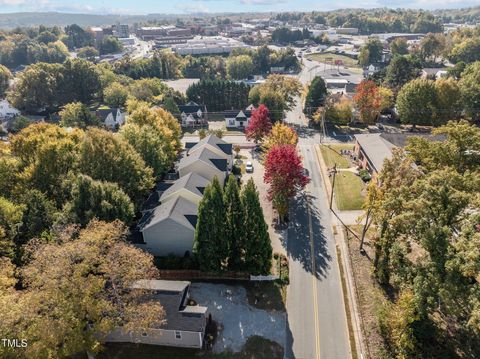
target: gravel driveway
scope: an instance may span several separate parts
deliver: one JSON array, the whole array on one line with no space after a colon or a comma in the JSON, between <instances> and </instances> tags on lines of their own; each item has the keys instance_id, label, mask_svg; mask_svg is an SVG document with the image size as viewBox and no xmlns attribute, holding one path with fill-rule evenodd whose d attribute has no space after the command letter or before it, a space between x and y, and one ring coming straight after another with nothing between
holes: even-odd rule
<instances>
[{"instance_id":1,"label":"gravel driveway","mask_svg":"<svg viewBox=\"0 0 480 359\"><path fill-rule=\"evenodd\" d=\"M246 291L244 287L240 285L231 285L204 283L192 283L190 292L192 298L200 304L207 307L213 318L219 325L219 331L217 339L213 349L216 352L221 352L227 349L234 351L240 351L249 336L257 335L275 341L284 347L285 341L286 314L281 312L272 312L255 308L249 305L246 295Z\"/></svg>"}]
</instances>

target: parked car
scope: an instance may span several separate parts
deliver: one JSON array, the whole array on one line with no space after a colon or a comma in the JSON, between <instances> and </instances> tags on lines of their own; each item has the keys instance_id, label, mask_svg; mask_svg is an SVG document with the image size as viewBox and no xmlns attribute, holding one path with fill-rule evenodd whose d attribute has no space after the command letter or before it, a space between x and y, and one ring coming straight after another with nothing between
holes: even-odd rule
<instances>
[{"instance_id":1,"label":"parked car","mask_svg":"<svg viewBox=\"0 0 480 359\"><path fill-rule=\"evenodd\" d=\"M247 161L246 164L245 169L247 173L253 173L253 163L251 161Z\"/></svg>"}]
</instances>

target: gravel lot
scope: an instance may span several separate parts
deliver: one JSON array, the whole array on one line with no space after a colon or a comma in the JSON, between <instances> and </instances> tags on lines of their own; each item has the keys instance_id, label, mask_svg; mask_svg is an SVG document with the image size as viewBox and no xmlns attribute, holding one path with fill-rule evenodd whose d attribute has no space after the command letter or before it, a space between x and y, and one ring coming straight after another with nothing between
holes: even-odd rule
<instances>
[{"instance_id":1,"label":"gravel lot","mask_svg":"<svg viewBox=\"0 0 480 359\"><path fill-rule=\"evenodd\" d=\"M257 335L275 341L284 347L286 334L285 332L286 320L286 316L284 312L272 312L255 308L249 305L247 300L245 287L238 285L232 285L205 283L192 283L191 288L191 296L201 305L207 306L213 318L219 325L219 331L217 339L213 349L216 352L221 352L227 349L234 351L240 351L249 336Z\"/></svg>"}]
</instances>

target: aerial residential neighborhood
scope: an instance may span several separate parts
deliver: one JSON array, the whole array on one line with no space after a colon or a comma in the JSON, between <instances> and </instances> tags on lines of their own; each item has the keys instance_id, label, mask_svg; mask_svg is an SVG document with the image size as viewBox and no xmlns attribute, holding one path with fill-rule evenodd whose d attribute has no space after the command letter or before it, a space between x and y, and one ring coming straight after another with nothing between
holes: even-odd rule
<instances>
[{"instance_id":1,"label":"aerial residential neighborhood","mask_svg":"<svg viewBox=\"0 0 480 359\"><path fill-rule=\"evenodd\" d=\"M480 359L480 6L472 0L391 4L342 2L215 0L128 1L0 1L0 308L0 358L179 359Z\"/></svg>"}]
</instances>

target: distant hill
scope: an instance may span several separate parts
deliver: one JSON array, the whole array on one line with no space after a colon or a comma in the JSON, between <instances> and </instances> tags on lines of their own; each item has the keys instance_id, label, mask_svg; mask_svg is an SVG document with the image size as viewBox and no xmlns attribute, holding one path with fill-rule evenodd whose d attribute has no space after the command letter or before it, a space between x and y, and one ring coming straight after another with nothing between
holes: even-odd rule
<instances>
[{"instance_id":1,"label":"distant hill","mask_svg":"<svg viewBox=\"0 0 480 359\"><path fill-rule=\"evenodd\" d=\"M0 13L0 28L6 29L10 29L18 26L22 27L43 25L54 26L65 26L75 23L83 27L90 26L95 26L110 25L118 22L132 24L136 22L140 22L158 20L163 20L181 18L183 15L154 14L144 15L104 15L84 14L49 12L19 12L15 13Z\"/></svg>"}]
</instances>

